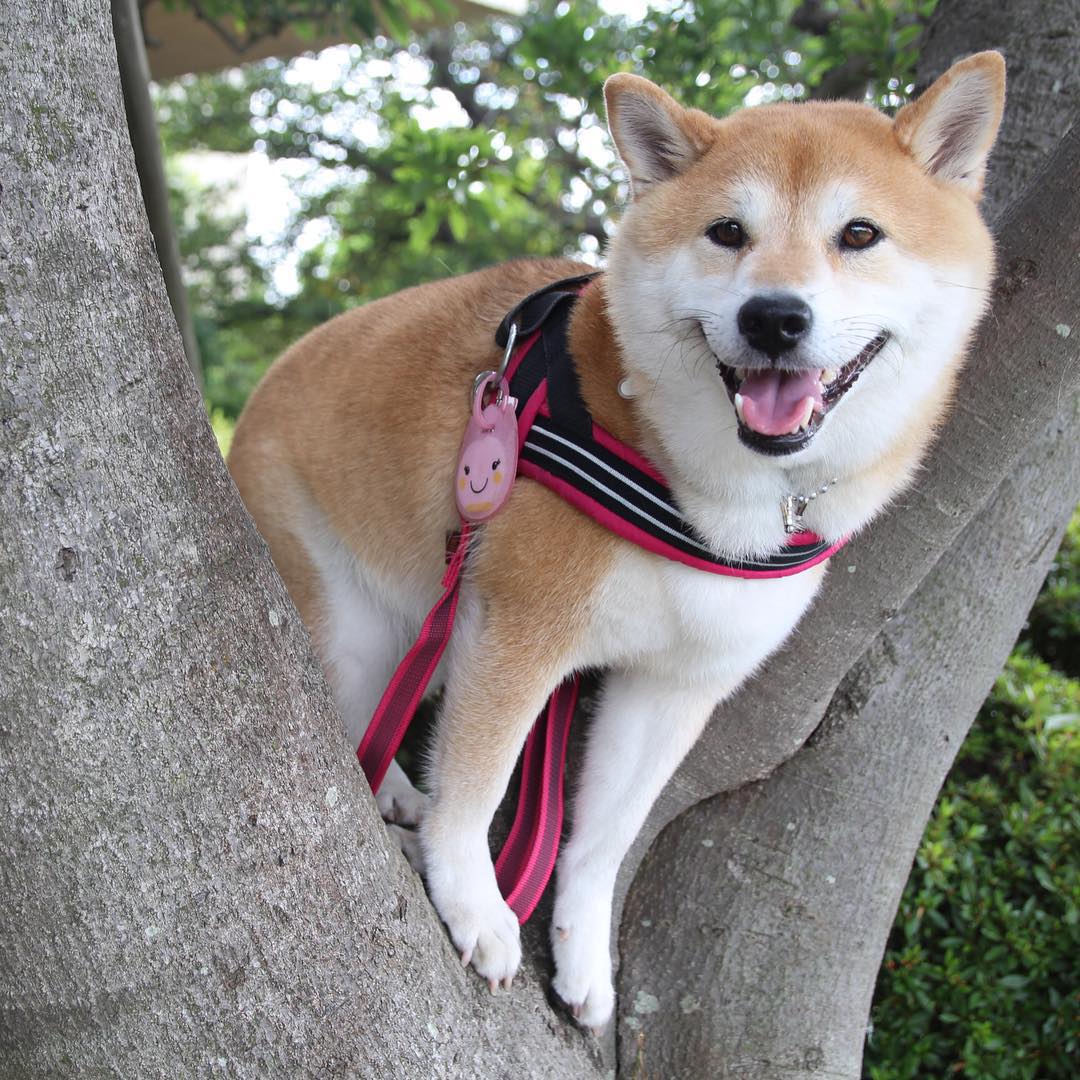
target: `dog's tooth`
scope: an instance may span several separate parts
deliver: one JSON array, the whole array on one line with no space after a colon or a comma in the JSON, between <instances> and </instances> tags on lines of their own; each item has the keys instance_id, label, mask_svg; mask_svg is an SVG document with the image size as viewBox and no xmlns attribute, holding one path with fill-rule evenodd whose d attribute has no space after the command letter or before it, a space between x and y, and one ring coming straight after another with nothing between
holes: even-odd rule
<instances>
[{"instance_id":1,"label":"dog's tooth","mask_svg":"<svg viewBox=\"0 0 1080 1080\"><path fill-rule=\"evenodd\" d=\"M812 416L815 408L816 402L813 397L808 397L805 412L796 430L801 431L809 428Z\"/></svg>"},{"instance_id":2,"label":"dog's tooth","mask_svg":"<svg viewBox=\"0 0 1080 1080\"><path fill-rule=\"evenodd\" d=\"M739 420L745 423L743 412L744 400L741 394L736 393L734 396L734 403L736 412Z\"/></svg>"},{"instance_id":3,"label":"dog's tooth","mask_svg":"<svg viewBox=\"0 0 1080 1080\"><path fill-rule=\"evenodd\" d=\"M837 369L826 369L822 372L821 381L824 385L829 385L834 382L837 377L838 373Z\"/></svg>"},{"instance_id":4,"label":"dog's tooth","mask_svg":"<svg viewBox=\"0 0 1080 1080\"><path fill-rule=\"evenodd\" d=\"M747 368L737 368L735 372L737 378L741 381L745 380L747 376Z\"/></svg>"}]
</instances>

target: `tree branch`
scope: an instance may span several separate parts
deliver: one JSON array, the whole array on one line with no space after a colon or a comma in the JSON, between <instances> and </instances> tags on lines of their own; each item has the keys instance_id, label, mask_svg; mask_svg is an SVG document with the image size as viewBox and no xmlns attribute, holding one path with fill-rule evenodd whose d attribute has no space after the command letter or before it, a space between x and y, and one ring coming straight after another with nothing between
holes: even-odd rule
<instances>
[{"instance_id":1,"label":"tree branch","mask_svg":"<svg viewBox=\"0 0 1080 1080\"><path fill-rule=\"evenodd\" d=\"M1003 663L1055 555L1074 499L1080 496L1080 443L1071 434L1078 418L1076 404L1067 400L1054 424L1024 452L1015 481L1009 480L946 553L844 681L817 733L799 753L762 782L700 804L674 822L650 854L627 907L623 941L629 961L621 975L622 994L632 1001L642 989L657 996L661 1007L623 1037L624 1057L643 1038L648 1074L700 1080L735 1074L742 1080L774 1080L777 1062L785 1062L784 1080L858 1080L868 1015L883 950L927 817L965 733ZM690 999L699 1009L686 1019L676 1003Z\"/></svg>"},{"instance_id":2,"label":"tree branch","mask_svg":"<svg viewBox=\"0 0 1080 1080\"><path fill-rule=\"evenodd\" d=\"M248 36L244 39L240 39L220 22L206 13L199 0L185 0L195 16L209 27L232 51L241 57L264 34L257 37Z\"/></svg>"}]
</instances>

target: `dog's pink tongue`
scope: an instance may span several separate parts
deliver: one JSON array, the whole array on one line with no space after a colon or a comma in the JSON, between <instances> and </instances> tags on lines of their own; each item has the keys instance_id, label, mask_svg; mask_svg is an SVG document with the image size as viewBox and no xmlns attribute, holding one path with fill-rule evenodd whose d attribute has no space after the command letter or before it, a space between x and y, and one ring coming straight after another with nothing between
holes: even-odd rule
<instances>
[{"instance_id":1,"label":"dog's pink tongue","mask_svg":"<svg viewBox=\"0 0 1080 1080\"><path fill-rule=\"evenodd\" d=\"M738 389L742 399L742 421L754 431L766 435L782 435L796 430L806 415L807 399L812 399L818 408L822 405L820 371L812 370L789 372L774 369L750 372Z\"/></svg>"}]
</instances>

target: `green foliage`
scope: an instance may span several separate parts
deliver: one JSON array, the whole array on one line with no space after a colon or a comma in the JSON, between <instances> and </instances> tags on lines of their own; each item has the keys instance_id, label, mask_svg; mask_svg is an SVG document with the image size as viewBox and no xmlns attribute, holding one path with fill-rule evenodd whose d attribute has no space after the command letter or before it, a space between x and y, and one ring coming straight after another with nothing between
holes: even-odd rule
<instances>
[{"instance_id":1,"label":"green foliage","mask_svg":"<svg viewBox=\"0 0 1080 1080\"><path fill-rule=\"evenodd\" d=\"M1024 645L1013 654L958 755L925 834L902 899L879 980L864 1068L868 1080L902 1080L960 1075L978 1080L1048 1080L1073 1076L1080 1045L1080 988L1077 977L1080 948L1080 684L1056 671ZM1080 584L1076 560L1062 562L1072 574L1051 575L1041 597ZM1075 650L1080 645L1073 617L1053 625L1052 639ZM1072 545L1080 528L1080 512L1072 524Z\"/></svg>"},{"instance_id":2,"label":"green foliage","mask_svg":"<svg viewBox=\"0 0 1080 1080\"><path fill-rule=\"evenodd\" d=\"M236 423L219 410L214 410L210 415L210 423L222 457L227 457L231 444Z\"/></svg>"},{"instance_id":3,"label":"green foliage","mask_svg":"<svg viewBox=\"0 0 1080 1080\"><path fill-rule=\"evenodd\" d=\"M1026 637L1035 651L1059 669L1075 678L1080 678L1080 515L1073 518L1047 581L1030 614Z\"/></svg>"},{"instance_id":4,"label":"green foliage","mask_svg":"<svg viewBox=\"0 0 1080 1080\"><path fill-rule=\"evenodd\" d=\"M610 13L596 0L571 3L540 0L523 18L428 31L405 47L379 35L365 45L334 50L315 68L310 61L269 61L215 75L188 76L157 88L156 99L165 149L174 162L193 152L258 153L289 168L295 202L282 236L252 257L252 243L236 213L222 212L237 199L173 168L177 200L194 220L181 230L182 254L196 294L194 305L210 404L233 416L268 362L288 341L340 310L416 283L468 271L512 256L577 254L596 259L622 194L622 173L603 132L601 91L604 78L616 70L643 72L687 103L721 115L746 102L802 97L843 67L850 47L873 59L832 92L855 92L896 104L909 80L915 57L909 46L923 0L837 3L814 30L794 28L795 0L704 0L660 4L637 23ZM218 0L213 13L238 12L246 25L262 9L261 33L302 5L296 0L274 4ZM207 266L207 247L218 253L219 271ZM282 284L282 265L294 269L296 281ZM239 269L223 283L221 269L231 261Z\"/></svg>"}]
</instances>

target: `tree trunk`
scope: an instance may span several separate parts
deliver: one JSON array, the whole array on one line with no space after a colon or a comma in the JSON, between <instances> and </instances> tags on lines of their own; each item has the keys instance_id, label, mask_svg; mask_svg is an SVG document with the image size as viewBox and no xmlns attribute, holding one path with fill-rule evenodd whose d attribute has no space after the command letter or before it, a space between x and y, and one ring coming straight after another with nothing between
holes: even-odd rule
<instances>
[{"instance_id":1,"label":"tree trunk","mask_svg":"<svg viewBox=\"0 0 1080 1080\"><path fill-rule=\"evenodd\" d=\"M996 48L1005 53L1008 66L1007 107L990 166L992 180L985 201L985 210L992 221L1012 202L1018 198L1080 114L1080 78L1077 74L1076 54L1080 37L1080 4L1075 0L1032 0L1004 3L999 0L949 0L939 3L921 40L917 85L922 89L940 75L957 58L977 51Z\"/></svg>"},{"instance_id":2,"label":"tree trunk","mask_svg":"<svg viewBox=\"0 0 1080 1080\"><path fill-rule=\"evenodd\" d=\"M860 1076L865 1028L881 957L923 828L954 755L1007 654L1049 568L1067 522L1069 500L1080 496L1080 443L1073 437L1080 410L1072 397L1060 417L1025 455L1018 469L939 562L840 685L822 722L803 749L764 780L696 805L669 825L643 865L624 912L622 989L622 1063L639 1058L648 1077L767 1079Z\"/></svg>"},{"instance_id":3,"label":"tree trunk","mask_svg":"<svg viewBox=\"0 0 1080 1080\"><path fill-rule=\"evenodd\" d=\"M918 79L925 86L957 57L981 48L1001 47L1009 56L1009 100L985 206L992 218L1019 193L1056 146L1055 159L1002 229L999 278L992 311L967 371L960 410L951 418L918 489L836 563L823 595L791 644L736 701L720 710L702 745L667 790L620 878L625 889L656 833L696 800L724 790L733 794L704 802L669 825L640 871L622 924L619 1059L629 1075L694 1077L859 1076L865 1024L882 951L925 821L959 744L1009 648L1056 551L1069 510L1080 496L1076 345L1080 208L1075 191L1080 130L1060 139L1080 112L1080 86L1070 73L1080 30L1080 10L1069 0L1039 8L958 0L938 5ZM1054 369L1042 407L1021 417L1013 407L1029 388L1028 376L1048 362ZM871 645L834 694L840 676L867 643ZM813 732L803 753L768 775ZM1043 434L1012 456L1034 430Z\"/></svg>"},{"instance_id":4,"label":"tree trunk","mask_svg":"<svg viewBox=\"0 0 1080 1080\"><path fill-rule=\"evenodd\" d=\"M599 1075L584 1038L554 1020L535 978L494 999L462 969L414 875L388 843L302 627L223 467L183 356L148 232L127 135L106 0L65 0L33 5L4 0L0 112L6 123L0 162L0 783L0 1076L159 1076L562 1077L573 1080Z\"/></svg>"}]
</instances>

